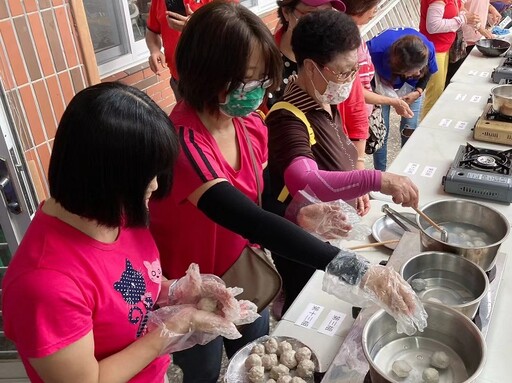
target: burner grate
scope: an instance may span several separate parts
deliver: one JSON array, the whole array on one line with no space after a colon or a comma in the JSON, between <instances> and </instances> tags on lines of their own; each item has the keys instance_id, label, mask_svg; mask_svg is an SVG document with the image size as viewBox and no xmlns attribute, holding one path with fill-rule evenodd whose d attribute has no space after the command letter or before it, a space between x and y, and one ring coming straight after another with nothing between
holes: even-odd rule
<instances>
[{"instance_id":1,"label":"burner grate","mask_svg":"<svg viewBox=\"0 0 512 383\"><path fill-rule=\"evenodd\" d=\"M487 120L492 121L512 122L512 117L503 115L497 111L491 106L490 106L485 116ZM512 84L512 79L508 79L507 81L509 81L506 83Z\"/></svg>"},{"instance_id":2,"label":"burner grate","mask_svg":"<svg viewBox=\"0 0 512 383\"><path fill-rule=\"evenodd\" d=\"M467 143L466 147L461 160L460 160L458 165L463 168L470 169L474 169L493 172L501 174L510 175L512 167L512 149L504 151L498 151L490 149L476 148Z\"/></svg>"}]
</instances>

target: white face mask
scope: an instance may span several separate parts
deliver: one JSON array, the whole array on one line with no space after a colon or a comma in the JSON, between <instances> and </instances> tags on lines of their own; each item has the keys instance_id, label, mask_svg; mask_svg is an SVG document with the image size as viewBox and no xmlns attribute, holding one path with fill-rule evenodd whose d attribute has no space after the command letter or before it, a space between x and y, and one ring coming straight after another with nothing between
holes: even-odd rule
<instances>
[{"instance_id":1,"label":"white face mask","mask_svg":"<svg viewBox=\"0 0 512 383\"><path fill-rule=\"evenodd\" d=\"M327 80L317 66L314 64L316 68L322 77L327 83L327 87L323 94L320 94L316 89L311 79L313 85L315 96L319 102L323 104L327 104L336 105L344 101L349 97L354 80L353 78L350 82L340 84L332 81Z\"/></svg>"}]
</instances>

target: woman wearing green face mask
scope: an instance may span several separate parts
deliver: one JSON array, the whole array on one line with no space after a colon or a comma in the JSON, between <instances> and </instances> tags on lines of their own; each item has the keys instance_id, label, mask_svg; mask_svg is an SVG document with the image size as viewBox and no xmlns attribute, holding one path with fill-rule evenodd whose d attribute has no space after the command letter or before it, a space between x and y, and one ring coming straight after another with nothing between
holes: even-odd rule
<instances>
[{"instance_id":1,"label":"woman wearing green face mask","mask_svg":"<svg viewBox=\"0 0 512 383\"><path fill-rule=\"evenodd\" d=\"M265 211L258 206L258 184L263 187L263 173L267 160L267 130L259 116L252 112L260 105L265 93L281 81L282 62L280 53L269 30L257 16L241 5L216 1L206 5L192 15L183 32L176 53L176 61L180 79L179 85L183 100L175 107L170 116L177 130L181 149L174 172L174 184L170 195L165 200L150 202L150 228L160 251L163 274L171 280L181 276L192 261L200 265L201 272L221 276L234 264L245 246L251 243L260 244L274 252L319 269L324 269L341 250L308 234L299 227L277 215ZM268 309L264 309L258 320L242 329L243 338L232 341L219 338L203 346L197 346L173 355L173 361L184 371L184 382L217 382L220 368L223 345L229 358L242 346L268 332ZM335 259L347 260L339 269L343 279L357 288L362 280L373 280L366 271L374 269L351 253ZM406 292L406 285L393 274L400 288L381 298L410 302L411 293ZM417 201L416 196L408 196L411 202ZM412 308L405 302L403 307Z\"/></svg>"}]
</instances>

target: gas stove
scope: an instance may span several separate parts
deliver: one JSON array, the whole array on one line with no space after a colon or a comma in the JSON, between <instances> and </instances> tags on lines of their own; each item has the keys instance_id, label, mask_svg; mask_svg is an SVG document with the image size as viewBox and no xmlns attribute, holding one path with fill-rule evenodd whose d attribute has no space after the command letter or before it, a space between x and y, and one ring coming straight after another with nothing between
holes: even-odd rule
<instances>
[{"instance_id":1,"label":"gas stove","mask_svg":"<svg viewBox=\"0 0 512 383\"><path fill-rule=\"evenodd\" d=\"M509 57L510 53L507 53L504 60L501 65L495 68L492 73L491 76L492 81L496 83L501 83L502 80L508 80L512 79L512 57Z\"/></svg>"},{"instance_id":2,"label":"gas stove","mask_svg":"<svg viewBox=\"0 0 512 383\"><path fill-rule=\"evenodd\" d=\"M475 147L469 144L460 146L454 160L442 182L446 192L456 194L502 202L512 203L512 149L504 151L500 151L489 149Z\"/></svg>"},{"instance_id":3,"label":"gas stove","mask_svg":"<svg viewBox=\"0 0 512 383\"><path fill-rule=\"evenodd\" d=\"M495 111L492 107L492 103L490 101L484 109L483 113L476 122L474 127L473 136L475 140L509 145L512 146L512 117L505 116Z\"/></svg>"}]
</instances>

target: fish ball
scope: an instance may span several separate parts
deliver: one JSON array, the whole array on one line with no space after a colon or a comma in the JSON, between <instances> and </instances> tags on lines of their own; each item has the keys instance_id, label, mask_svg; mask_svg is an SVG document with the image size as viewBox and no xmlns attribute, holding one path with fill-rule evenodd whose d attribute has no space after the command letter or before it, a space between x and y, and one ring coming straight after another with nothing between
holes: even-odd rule
<instances>
[{"instance_id":1,"label":"fish ball","mask_svg":"<svg viewBox=\"0 0 512 383\"><path fill-rule=\"evenodd\" d=\"M250 354L245 361L245 366L247 370L249 370L253 367L258 366L262 366L262 360L260 356L256 354Z\"/></svg>"},{"instance_id":2,"label":"fish ball","mask_svg":"<svg viewBox=\"0 0 512 383\"><path fill-rule=\"evenodd\" d=\"M248 374L248 378L251 382L256 383L264 382L263 381L265 376L264 369L262 366L254 366L249 370Z\"/></svg>"},{"instance_id":3,"label":"fish ball","mask_svg":"<svg viewBox=\"0 0 512 383\"><path fill-rule=\"evenodd\" d=\"M450 357L443 351L437 351L432 354L430 361L431 366L441 369L446 369L450 364Z\"/></svg>"},{"instance_id":4,"label":"fish ball","mask_svg":"<svg viewBox=\"0 0 512 383\"><path fill-rule=\"evenodd\" d=\"M270 377L274 379L278 379L282 376L287 375L289 375L289 368L281 364L272 367L270 371Z\"/></svg>"},{"instance_id":5,"label":"fish ball","mask_svg":"<svg viewBox=\"0 0 512 383\"><path fill-rule=\"evenodd\" d=\"M483 247L487 245L485 241L479 240L475 240L473 243L475 247Z\"/></svg>"},{"instance_id":6,"label":"fish ball","mask_svg":"<svg viewBox=\"0 0 512 383\"><path fill-rule=\"evenodd\" d=\"M296 352L295 357L297 361L298 362L299 362L306 359L311 359L312 352L311 351L308 347L300 347Z\"/></svg>"},{"instance_id":7,"label":"fish ball","mask_svg":"<svg viewBox=\"0 0 512 383\"><path fill-rule=\"evenodd\" d=\"M293 377L290 383L308 383L305 380L299 377Z\"/></svg>"},{"instance_id":8,"label":"fish ball","mask_svg":"<svg viewBox=\"0 0 512 383\"><path fill-rule=\"evenodd\" d=\"M392 365L392 370L398 377L402 378L406 378L409 374L412 369L412 367L406 361L402 360L396 360Z\"/></svg>"},{"instance_id":9,"label":"fish ball","mask_svg":"<svg viewBox=\"0 0 512 383\"><path fill-rule=\"evenodd\" d=\"M283 341L278 344L277 355L280 355L287 351L289 351L293 350L293 349L292 345L288 342L287 341Z\"/></svg>"},{"instance_id":10,"label":"fish ball","mask_svg":"<svg viewBox=\"0 0 512 383\"><path fill-rule=\"evenodd\" d=\"M257 344L252 348L251 353L251 354L255 354L260 356L260 357L264 355L265 353L265 348L263 344Z\"/></svg>"},{"instance_id":11,"label":"fish ball","mask_svg":"<svg viewBox=\"0 0 512 383\"><path fill-rule=\"evenodd\" d=\"M306 359L299 362L297 368L297 374L299 377L306 378L310 378L313 376L314 368L315 370L315 365L313 361Z\"/></svg>"},{"instance_id":12,"label":"fish ball","mask_svg":"<svg viewBox=\"0 0 512 383\"><path fill-rule=\"evenodd\" d=\"M420 278L415 278L417 279L412 280L410 284L414 291L415 290L417 292L425 290L427 283L424 279Z\"/></svg>"},{"instance_id":13,"label":"fish ball","mask_svg":"<svg viewBox=\"0 0 512 383\"><path fill-rule=\"evenodd\" d=\"M266 371L270 370L273 366L277 366L279 364L277 355L275 354L266 354L261 357L262 365Z\"/></svg>"},{"instance_id":14,"label":"fish ball","mask_svg":"<svg viewBox=\"0 0 512 383\"><path fill-rule=\"evenodd\" d=\"M426 368L423 372L422 377L424 382L427 383L435 383L439 382L439 373L436 369L432 368Z\"/></svg>"},{"instance_id":15,"label":"fish ball","mask_svg":"<svg viewBox=\"0 0 512 383\"><path fill-rule=\"evenodd\" d=\"M279 377L276 383L290 383L292 379L293 378L289 375L284 375L280 377Z\"/></svg>"},{"instance_id":16,"label":"fish ball","mask_svg":"<svg viewBox=\"0 0 512 383\"><path fill-rule=\"evenodd\" d=\"M295 356L296 352L292 350L288 350L283 352L282 352L280 356L280 363L291 369L295 368L297 366L297 362Z\"/></svg>"},{"instance_id":17,"label":"fish ball","mask_svg":"<svg viewBox=\"0 0 512 383\"><path fill-rule=\"evenodd\" d=\"M476 233L478 232L472 229L467 230L466 232L468 235L473 237L474 236L479 235L479 233Z\"/></svg>"},{"instance_id":18,"label":"fish ball","mask_svg":"<svg viewBox=\"0 0 512 383\"><path fill-rule=\"evenodd\" d=\"M275 354L277 351L278 347L278 343L276 339L271 337L264 343L264 345L266 353L271 354Z\"/></svg>"}]
</instances>

